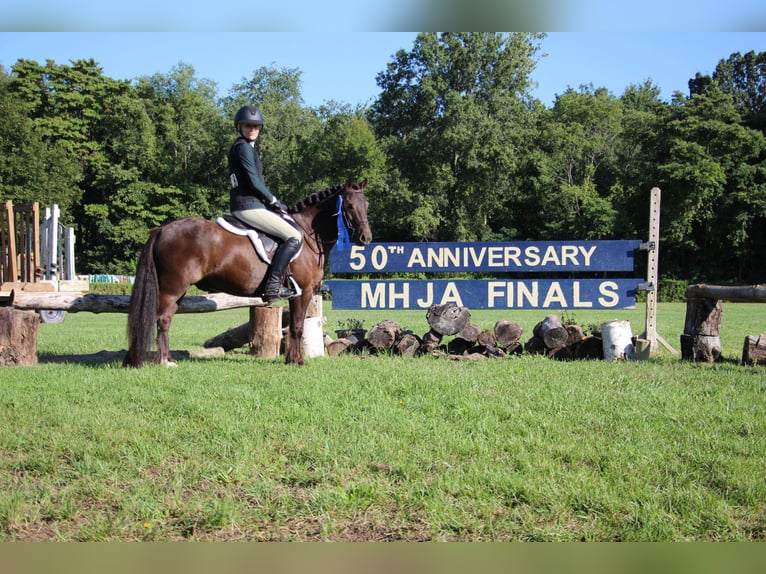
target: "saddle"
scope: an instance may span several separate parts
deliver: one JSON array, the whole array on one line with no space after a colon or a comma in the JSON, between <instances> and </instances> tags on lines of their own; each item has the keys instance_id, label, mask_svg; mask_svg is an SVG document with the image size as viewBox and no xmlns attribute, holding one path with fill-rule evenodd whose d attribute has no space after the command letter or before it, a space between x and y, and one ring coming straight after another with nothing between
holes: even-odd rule
<instances>
[{"instance_id":1,"label":"saddle","mask_svg":"<svg viewBox=\"0 0 766 574\"><path fill-rule=\"evenodd\" d=\"M271 258L275 252L278 246L278 242L272 237L264 232L253 227L240 220L231 214L223 214L216 219L216 223L225 230L236 235L245 236L250 240L257 254L266 264L271 265ZM299 295L301 292L301 288L294 279L288 266L287 277ZM283 218L298 229L296 222L289 215L283 215ZM302 253L303 243L290 261L293 261Z\"/></svg>"}]
</instances>

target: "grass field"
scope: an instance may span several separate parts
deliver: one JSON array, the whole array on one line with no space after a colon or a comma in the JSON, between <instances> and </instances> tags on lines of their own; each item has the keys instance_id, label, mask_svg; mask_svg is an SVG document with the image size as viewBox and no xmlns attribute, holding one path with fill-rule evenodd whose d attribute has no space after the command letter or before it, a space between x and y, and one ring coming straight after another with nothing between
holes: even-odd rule
<instances>
[{"instance_id":1,"label":"grass field","mask_svg":"<svg viewBox=\"0 0 766 574\"><path fill-rule=\"evenodd\" d=\"M438 358L354 355L310 359L306 367L285 366L282 361L252 359L244 348L217 359L179 360L177 368L122 369L117 362L85 360L94 352L125 349L125 315L70 314L63 324L40 324L37 366L0 368L0 539L86 541L258 540L553 541L742 541L766 539L766 368L739 365L744 336L766 332L763 305L725 303L721 336L725 361L713 365L684 363L665 350L647 362L615 363L600 361L559 362L528 354L501 360L455 362ZM246 309L177 317L171 331L172 349L199 347L205 339L248 320ZM324 303L329 333L346 317L362 318L367 329L382 319L394 319L420 335L428 330L424 312L335 311ZM636 335L643 329L644 308L632 310L570 312L567 317L585 326L615 319L629 319ZM677 349L684 322L685 304L660 304L658 332ZM491 327L497 319L513 319L525 329L524 340L545 313L538 311L473 311L472 321Z\"/></svg>"}]
</instances>

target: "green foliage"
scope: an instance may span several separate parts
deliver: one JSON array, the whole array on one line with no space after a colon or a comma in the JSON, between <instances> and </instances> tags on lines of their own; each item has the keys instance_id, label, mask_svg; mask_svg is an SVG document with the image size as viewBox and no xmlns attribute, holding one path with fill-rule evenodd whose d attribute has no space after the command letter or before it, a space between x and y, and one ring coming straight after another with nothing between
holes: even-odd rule
<instances>
[{"instance_id":1,"label":"green foliage","mask_svg":"<svg viewBox=\"0 0 766 574\"><path fill-rule=\"evenodd\" d=\"M60 204L63 223L75 225L79 273L130 273L151 227L188 214L210 218L228 210L227 150L236 135L230 118L240 104L258 104L267 122L259 140L267 185L289 205L338 181L368 179L369 212L376 241L437 241L647 238L649 189L662 188L661 275L693 281L755 283L764 282L766 229L765 53L747 52L719 60L713 75L691 78L689 97L676 93L668 104L650 81L629 85L619 98L598 86L584 85L558 95L550 110L529 95L532 75L545 35L518 33L422 33L409 48L400 50L377 76L380 93L369 108L330 101L314 110L302 105L300 69L260 67L219 98L216 84L198 77L193 67L181 62L169 71L126 81L107 78L96 61L85 59L64 64L19 59L9 72L0 68L0 197L20 203Z\"/></svg>"}]
</instances>

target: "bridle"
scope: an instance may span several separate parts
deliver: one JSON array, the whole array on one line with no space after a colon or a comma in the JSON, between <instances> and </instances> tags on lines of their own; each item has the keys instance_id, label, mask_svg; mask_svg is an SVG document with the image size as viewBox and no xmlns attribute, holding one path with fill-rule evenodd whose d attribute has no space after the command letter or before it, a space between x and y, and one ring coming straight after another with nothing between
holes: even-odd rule
<instances>
[{"instance_id":1,"label":"bridle","mask_svg":"<svg viewBox=\"0 0 766 574\"><path fill-rule=\"evenodd\" d=\"M308 246L311 251L321 258L325 255L325 250L324 245L331 242L326 242L319 236L319 232L313 229L308 229L299 221L295 221L303 231L305 236L311 239L311 242L304 241L304 244ZM343 208L346 200L344 193L364 193L364 189L346 189L340 192L342 199L341 207L338 212L333 213L333 217L342 216L344 224L348 230L352 238L357 228L353 226ZM364 220L360 221L358 225L370 224L366 217ZM316 247L310 244L314 243Z\"/></svg>"}]
</instances>

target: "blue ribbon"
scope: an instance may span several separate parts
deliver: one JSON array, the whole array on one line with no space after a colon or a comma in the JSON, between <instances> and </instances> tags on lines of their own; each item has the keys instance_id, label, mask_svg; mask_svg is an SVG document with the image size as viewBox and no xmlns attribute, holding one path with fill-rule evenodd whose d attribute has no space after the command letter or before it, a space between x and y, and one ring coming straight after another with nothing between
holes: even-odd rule
<instances>
[{"instance_id":1,"label":"blue ribbon","mask_svg":"<svg viewBox=\"0 0 766 574\"><path fill-rule=\"evenodd\" d=\"M340 194L337 199L337 221L338 235L336 248L341 251L342 251L350 247L351 242L350 241L348 230L345 223L345 219L342 212L342 206L343 198Z\"/></svg>"}]
</instances>

